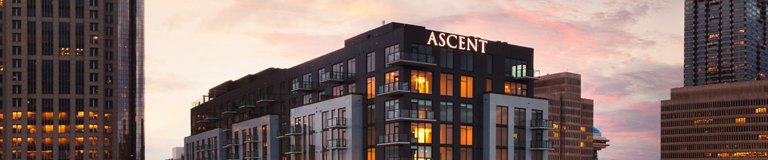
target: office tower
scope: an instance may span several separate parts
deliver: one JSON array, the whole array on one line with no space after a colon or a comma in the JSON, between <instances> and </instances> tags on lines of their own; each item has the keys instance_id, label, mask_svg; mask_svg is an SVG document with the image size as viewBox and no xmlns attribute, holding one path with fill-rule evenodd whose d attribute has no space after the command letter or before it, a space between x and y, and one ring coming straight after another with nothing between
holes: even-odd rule
<instances>
[{"instance_id":1,"label":"office tower","mask_svg":"<svg viewBox=\"0 0 768 160\"><path fill-rule=\"evenodd\" d=\"M196 102L191 110L191 135L185 138L186 159L225 159L278 157L284 160L313 159L481 159L488 160L505 159L546 160L552 147L548 132L552 130L547 101L533 96L533 49L480 38L430 30L425 27L398 23L390 23L347 39L343 48L287 69L272 68L232 81L225 82L209 90L208 95Z\"/></svg>"},{"instance_id":2,"label":"office tower","mask_svg":"<svg viewBox=\"0 0 768 160\"><path fill-rule=\"evenodd\" d=\"M672 89L670 100L661 101L661 159L719 159L723 158L756 159L763 159L768 158L768 146L765 142L768 138L768 113L765 108L768 103L768 81L750 81L744 82L685 87Z\"/></svg>"},{"instance_id":3,"label":"office tower","mask_svg":"<svg viewBox=\"0 0 768 160\"><path fill-rule=\"evenodd\" d=\"M143 0L5 0L0 2L2 33L0 56L2 60L0 67L1 98L0 107L3 111L0 117L1 126L0 159L144 159L143 124Z\"/></svg>"},{"instance_id":4,"label":"office tower","mask_svg":"<svg viewBox=\"0 0 768 160\"><path fill-rule=\"evenodd\" d=\"M768 29L766 8L768 1L764 0L685 0L684 67L684 86L690 86L747 81L765 78L768 70L768 37L766 33Z\"/></svg>"},{"instance_id":5,"label":"office tower","mask_svg":"<svg viewBox=\"0 0 768 160\"><path fill-rule=\"evenodd\" d=\"M549 119L553 121L553 131L549 134L550 138L554 143L554 150L549 152L549 160L593 160L593 114L594 102L590 99L586 99L581 96L581 75L573 73L564 72L542 76L535 83L535 96L549 100Z\"/></svg>"}]
</instances>

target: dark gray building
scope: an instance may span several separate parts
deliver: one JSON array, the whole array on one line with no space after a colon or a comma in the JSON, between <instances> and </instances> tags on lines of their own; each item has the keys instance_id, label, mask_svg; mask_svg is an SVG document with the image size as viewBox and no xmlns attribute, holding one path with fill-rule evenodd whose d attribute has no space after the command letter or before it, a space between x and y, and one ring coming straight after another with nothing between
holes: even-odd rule
<instances>
[{"instance_id":1,"label":"dark gray building","mask_svg":"<svg viewBox=\"0 0 768 160\"><path fill-rule=\"evenodd\" d=\"M684 81L685 86L691 86L746 81L765 78L765 74L768 69L768 53L766 49L767 40L766 31L766 6L768 1L764 0L685 0L685 31L684 50L685 54Z\"/></svg>"},{"instance_id":2,"label":"dark gray building","mask_svg":"<svg viewBox=\"0 0 768 160\"><path fill-rule=\"evenodd\" d=\"M144 159L143 124L143 0L0 0L0 23L1 27L0 50L0 109L0 159L62 160L67 159Z\"/></svg>"}]
</instances>

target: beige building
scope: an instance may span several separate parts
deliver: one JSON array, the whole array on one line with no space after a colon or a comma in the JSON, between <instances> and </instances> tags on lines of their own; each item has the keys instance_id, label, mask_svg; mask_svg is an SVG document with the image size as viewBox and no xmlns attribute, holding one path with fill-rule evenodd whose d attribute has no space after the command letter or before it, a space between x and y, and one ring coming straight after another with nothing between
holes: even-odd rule
<instances>
[{"instance_id":1,"label":"beige building","mask_svg":"<svg viewBox=\"0 0 768 160\"><path fill-rule=\"evenodd\" d=\"M671 99L661 101L661 159L711 159L728 158L751 159L768 159L768 118L768 81L749 81L745 82L715 84L671 89Z\"/></svg>"},{"instance_id":2,"label":"beige building","mask_svg":"<svg viewBox=\"0 0 768 160\"><path fill-rule=\"evenodd\" d=\"M593 158L593 100L582 98L581 93L581 75L573 73L565 72L538 77L541 78L535 82L534 92L536 97L545 98L549 100L549 119L553 121L553 126L554 130L550 133L550 138L554 143L554 150L549 151L549 160L592 160Z\"/></svg>"}]
</instances>

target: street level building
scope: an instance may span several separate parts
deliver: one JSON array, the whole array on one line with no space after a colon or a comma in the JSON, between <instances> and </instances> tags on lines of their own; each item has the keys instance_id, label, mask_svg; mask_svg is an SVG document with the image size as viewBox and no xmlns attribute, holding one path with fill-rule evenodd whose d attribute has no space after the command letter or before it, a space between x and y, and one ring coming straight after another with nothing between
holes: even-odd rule
<instances>
[{"instance_id":1,"label":"street level building","mask_svg":"<svg viewBox=\"0 0 768 160\"><path fill-rule=\"evenodd\" d=\"M419 26L397 23L390 23L345 40L343 48L287 69L272 68L232 81L225 82L209 90L209 94L194 103L191 112L191 135L184 140L187 159L209 158L214 159L240 159L246 150L222 144L221 140L237 139L236 124L269 115L277 115L279 127L276 143L268 145L268 150L277 151L281 160L328 159L354 160L359 159L445 159L468 160L473 159L496 160L546 160L553 145L548 136L552 128L546 99L534 98L533 49L479 38L431 30ZM210 149L199 145L219 148Z\"/></svg>"},{"instance_id":2,"label":"street level building","mask_svg":"<svg viewBox=\"0 0 768 160\"><path fill-rule=\"evenodd\" d=\"M750 81L744 82L686 87L672 89L670 100L661 101L661 158L666 160L721 159L729 158L744 159L768 159L768 131L768 108L768 81Z\"/></svg>"},{"instance_id":3,"label":"street level building","mask_svg":"<svg viewBox=\"0 0 768 160\"><path fill-rule=\"evenodd\" d=\"M539 77L540 79L535 82L535 96L549 100L549 118L553 123L553 129L549 136L554 143L554 150L549 152L549 160L590 160L594 159L593 140L593 114L594 102L590 99L586 99L581 96L581 75L573 73L564 72L562 73L550 74Z\"/></svg>"},{"instance_id":4,"label":"street level building","mask_svg":"<svg viewBox=\"0 0 768 160\"><path fill-rule=\"evenodd\" d=\"M143 62L144 54L143 21L144 0L0 0L0 75L0 159L59 160L67 159L80 160L88 159L123 160L144 159L144 85Z\"/></svg>"}]
</instances>

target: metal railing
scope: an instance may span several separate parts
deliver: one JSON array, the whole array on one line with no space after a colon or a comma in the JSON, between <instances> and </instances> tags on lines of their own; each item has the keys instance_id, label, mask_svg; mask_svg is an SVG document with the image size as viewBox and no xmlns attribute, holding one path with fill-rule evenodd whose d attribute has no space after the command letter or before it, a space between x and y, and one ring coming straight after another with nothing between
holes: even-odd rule
<instances>
[{"instance_id":1,"label":"metal railing","mask_svg":"<svg viewBox=\"0 0 768 160\"><path fill-rule=\"evenodd\" d=\"M435 65L434 57L433 55L425 54L419 54L404 52L398 52L394 53L390 53L386 55L386 61L388 65L393 64L405 64L424 65Z\"/></svg>"},{"instance_id":2,"label":"metal railing","mask_svg":"<svg viewBox=\"0 0 768 160\"><path fill-rule=\"evenodd\" d=\"M394 82L386 84L379 86L378 85L377 94L380 96L387 95L385 94L399 93L410 92L410 84L407 82Z\"/></svg>"},{"instance_id":3,"label":"metal railing","mask_svg":"<svg viewBox=\"0 0 768 160\"><path fill-rule=\"evenodd\" d=\"M347 143L346 139L332 139L328 141L328 148L331 149L341 148L345 148L347 147Z\"/></svg>"},{"instance_id":4,"label":"metal railing","mask_svg":"<svg viewBox=\"0 0 768 160\"><path fill-rule=\"evenodd\" d=\"M311 90L312 88L312 82L309 82L300 81L296 82L292 82L291 86L291 90L294 91L300 91Z\"/></svg>"},{"instance_id":5,"label":"metal railing","mask_svg":"<svg viewBox=\"0 0 768 160\"><path fill-rule=\"evenodd\" d=\"M425 110L416 110L400 109L396 109L394 110L388 110L386 113L386 120L406 119L419 120L434 120L434 112Z\"/></svg>"},{"instance_id":6,"label":"metal railing","mask_svg":"<svg viewBox=\"0 0 768 160\"><path fill-rule=\"evenodd\" d=\"M534 119L530 121L530 127L533 129L552 129L553 127L553 122L547 119Z\"/></svg>"},{"instance_id":7,"label":"metal railing","mask_svg":"<svg viewBox=\"0 0 768 160\"><path fill-rule=\"evenodd\" d=\"M382 145L401 144L406 144L415 143L418 141L417 140L413 134L385 134L387 135L382 135L377 138L379 138L378 145Z\"/></svg>"},{"instance_id":8,"label":"metal railing","mask_svg":"<svg viewBox=\"0 0 768 160\"><path fill-rule=\"evenodd\" d=\"M531 149L538 150L546 150L553 149L554 145L553 146L553 141L547 140L532 140L531 142L530 140L530 145Z\"/></svg>"},{"instance_id":9,"label":"metal railing","mask_svg":"<svg viewBox=\"0 0 768 160\"><path fill-rule=\"evenodd\" d=\"M327 127L335 128L336 127L346 127L347 123L347 119L344 117L335 117L327 119Z\"/></svg>"}]
</instances>

